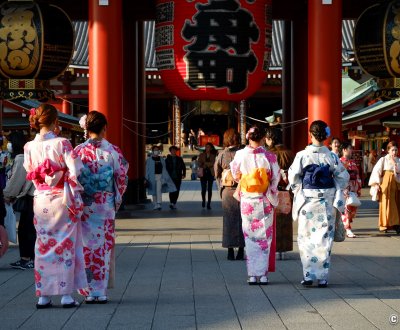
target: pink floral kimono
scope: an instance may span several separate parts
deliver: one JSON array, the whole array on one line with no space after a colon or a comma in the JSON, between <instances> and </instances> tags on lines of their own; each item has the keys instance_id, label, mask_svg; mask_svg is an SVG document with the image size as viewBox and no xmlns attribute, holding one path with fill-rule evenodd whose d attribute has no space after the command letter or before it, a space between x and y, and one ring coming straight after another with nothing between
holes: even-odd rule
<instances>
[{"instance_id":1,"label":"pink floral kimono","mask_svg":"<svg viewBox=\"0 0 400 330\"><path fill-rule=\"evenodd\" d=\"M84 204L84 210L82 220L85 263L89 289L85 291L81 291L82 295L95 297L106 296L107 287L112 285L110 276L114 271L115 215L121 204L123 195L127 187L128 180L127 173L129 165L118 148L104 139L100 141L90 139L75 148L75 150L84 163L84 168L79 179L84 188L83 198Z\"/></svg>"},{"instance_id":2,"label":"pink floral kimono","mask_svg":"<svg viewBox=\"0 0 400 330\"><path fill-rule=\"evenodd\" d=\"M27 179L33 181L36 189L34 199L34 223L37 233L35 248L35 279L37 296L45 296L71 294L75 290L87 287L87 282L85 274L83 252L81 228L81 218L83 205L80 193L82 188L77 179L83 166L81 161L75 153L70 143L67 139L56 136L52 131L43 136L38 134L33 141L27 143L24 148L24 166L27 172Z\"/></svg>"},{"instance_id":3,"label":"pink floral kimono","mask_svg":"<svg viewBox=\"0 0 400 330\"><path fill-rule=\"evenodd\" d=\"M269 271L275 271L275 253L274 208L278 204L277 193L277 187L280 177L279 166L275 155L261 147L255 149L247 147L236 152L234 160L230 164L233 176L237 178L237 174L240 170L241 176L240 185L240 202L242 221L242 227L245 240L247 261L247 266L248 276L260 276L267 275Z\"/></svg>"}]
</instances>

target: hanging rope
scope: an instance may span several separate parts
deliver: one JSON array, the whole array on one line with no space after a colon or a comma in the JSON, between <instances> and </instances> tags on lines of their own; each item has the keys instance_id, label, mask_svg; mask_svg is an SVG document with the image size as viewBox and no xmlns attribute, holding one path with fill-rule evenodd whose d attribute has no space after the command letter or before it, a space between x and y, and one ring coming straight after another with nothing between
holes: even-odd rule
<instances>
[{"instance_id":1,"label":"hanging rope","mask_svg":"<svg viewBox=\"0 0 400 330\"><path fill-rule=\"evenodd\" d=\"M308 120L308 117L306 117L304 118L299 120L288 122L284 122L278 123L283 126L284 125L290 125L295 124L295 125L305 121ZM268 121L262 120L245 115L245 117L250 119L254 121L257 121L262 123L271 124ZM240 113L236 107L235 110L239 115ZM284 128L288 128L293 126L289 126L287 127L281 127Z\"/></svg>"},{"instance_id":2,"label":"hanging rope","mask_svg":"<svg viewBox=\"0 0 400 330\"><path fill-rule=\"evenodd\" d=\"M136 124L151 125L158 125L172 122L173 121L172 119L167 121L161 122L150 123L146 122L140 122L132 120L125 118L123 118L123 120L128 122ZM180 121L182 122L193 112L198 108L196 107L191 110L191 111L181 117L184 118Z\"/></svg>"},{"instance_id":3,"label":"hanging rope","mask_svg":"<svg viewBox=\"0 0 400 330\"><path fill-rule=\"evenodd\" d=\"M134 134L141 137L148 138L158 138L166 136L170 134L172 132L170 131L169 131L166 133L156 136L151 136L143 135L135 131L130 128L125 124L123 124L124 127Z\"/></svg>"}]
</instances>

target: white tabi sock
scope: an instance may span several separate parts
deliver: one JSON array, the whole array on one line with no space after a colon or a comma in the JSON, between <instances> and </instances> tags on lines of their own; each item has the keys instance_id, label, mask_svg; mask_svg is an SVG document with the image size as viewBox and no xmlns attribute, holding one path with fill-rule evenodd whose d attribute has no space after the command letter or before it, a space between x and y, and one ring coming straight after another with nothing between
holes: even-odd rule
<instances>
[{"instance_id":1,"label":"white tabi sock","mask_svg":"<svg viewBox=\"0 0 400 330\"><path fill-rule=\"evenodd\" d=\"M74 302L74 300L71 295L63 295L61 300L61 304L63 305L68 304L70 304Z\"/></svg>"},{"instance_id":2,"label":"white tabi sock","mask_svg":"<svg viewBox=\"0 0 400 330\"><path fill-rule=\"evenodd\" d=\"M38 302L39 305L45 305L49 303L50 301L50 297L48 296L40 296Z\"/></svg>"}]
</instances>

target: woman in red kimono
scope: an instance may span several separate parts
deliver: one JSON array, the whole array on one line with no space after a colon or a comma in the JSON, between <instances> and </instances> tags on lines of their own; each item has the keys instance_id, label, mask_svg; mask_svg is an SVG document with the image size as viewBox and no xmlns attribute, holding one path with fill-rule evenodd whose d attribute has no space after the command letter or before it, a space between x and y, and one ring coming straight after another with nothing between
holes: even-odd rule
<instances>
[{"instance_id":1,"label":"woman in red kimono","mask_svg":"<svg viewBox=\"0 0 400 330\"><path fill-rule=\"evenodd\" d=\"M352 145L348 142L343 142L340 148L343 156L340 159L350 176L350 178L348 186L344 193L345 193L345 197L349 192L353 192L360 196L361 194L362 182L359 174L359 170L356 163L352 158L352 153L353 149ZM356 236L351 229L351 224L356 215L357 210L357 206L352 206L346 205L344 214L342 214L342 219L344 226L346 230L347 237L351 238L355 238Z\"/></svg>"}]
</instances>

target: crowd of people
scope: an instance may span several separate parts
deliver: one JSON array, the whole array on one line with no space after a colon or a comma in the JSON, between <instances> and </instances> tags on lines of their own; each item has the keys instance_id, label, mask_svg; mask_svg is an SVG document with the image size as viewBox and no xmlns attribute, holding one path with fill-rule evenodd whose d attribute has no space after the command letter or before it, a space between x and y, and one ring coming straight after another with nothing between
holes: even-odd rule
<instances>
[{"instance_id":1,"label":"crowd of people","mask_svg":"<svg viewBox=\"0 0 400 330\"><path fill-rule=\"evenodd\" d=\"M269 283L268 273L275 270L275 254L293 250L293 220L298 222L297 239L303 271L301 285L327 287L331 262L331 252L338 221L343 224L348 238L355 238L351 225L357 213L357 204L352 200L361 194L363 183L358 167L352 157L353 147L349 142L331 138L330 148L324 146L331 132L325 122L318 120L309 125L309 138L311 143L295 155L282 144L274 128L262 129L256 125L250 128L246 135L247 145L241 145L239 132L229 128L223 135L223 149L218 153L211 143L206 144L203 152L191 159L191 180L200 178L202 207L211 210L213 182L216 181L222 202L223 218L222 246L227 249L227 260L247 260L248 285L265 285ZM85 297L86 304L107 303L107 289L113 285L115 268L114 250L115 238L115 215L121 204L123 195L127 187L127 175L128 165L120 150L105 139L107 121L103 114L93 110L81 119L81 125L88 136L85 142L73 149L69 141L57 135L58 124L57 111L52 105L44 104L33 110L29 118L32 127L38 131L35 139L25 144L24 136L17 133L10 136L12 165L3 193L0 188L0 222L5 214L4 203L12 203L21 198L25 199L18 230L20 257L11 267L25 269L34 268L38 309L52 307L52 296L60 294L63 308L78 306L71 293L76 290ZM379 229L383 231L394 230L400 234L400 163L397 144L392 141L387 144L387 154L378 160L374 153L364 170L369 172L368 184L374 197L379 203ZM186 166L176 146L171 146L167 158L163 157L159 146L154 146L146 162L145 183L148 193L153 198L154 210L162 210L162 194L169 192L169 209L176 210L182 181L186 176ZM8 245L3 223L0 223L0 256L4 255Z\"/></svg>"},{"instance_id":2,"label":"crowd of people","mask_svg":"<svg viewBox=\"0 0 400 330\"><path fill-rule=\"evenodd\" d=\"M400 211L399 195L400 183L400 167L396 142L387 143L387 155L378 160L374 150L367 157L364 173L360 173L358 166L353 157L353 145L347 141L341 142L337 137L330 137L330 129L324 121L316 121L311 124L309 132L310 145L295 155L282 144L276 128L269 127L264 131L256 125L247 132L248 146L241 145L239 133L233 129L229 129L224 133L223 142L224 149L217 153L213 145L208 143L198 157L194 155L190 167L192 171L191 180L200 177L201 187L202 206L211 209L212 187L215 179L221 196L223 216L222 246L227 249L227 260L240 260L247 259L248 281L250 285L268 283L268 272L275 269L275 252L282 253L293 250L293 220L298 221L298 243L303 269L302 285L309 286L316 282L319 287L327 287L331 252L337 221L342 222L347 238L357 238L352 229L352 224L356 216L363 183L362 176L369 173L368 184L379 193L379 230L394 230L400 233L399 219ZM167 166L165 173L170 175L171 169ZM154 154L147 162L153 162ZM329 139L329 148L324 146ZM164 178L162 182L169 182Z\"/></svg>"}]
</instances>

